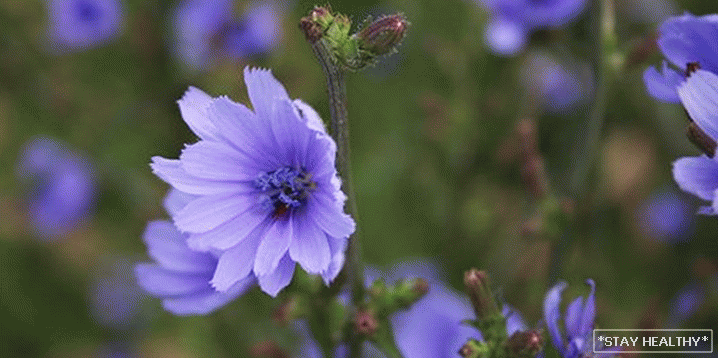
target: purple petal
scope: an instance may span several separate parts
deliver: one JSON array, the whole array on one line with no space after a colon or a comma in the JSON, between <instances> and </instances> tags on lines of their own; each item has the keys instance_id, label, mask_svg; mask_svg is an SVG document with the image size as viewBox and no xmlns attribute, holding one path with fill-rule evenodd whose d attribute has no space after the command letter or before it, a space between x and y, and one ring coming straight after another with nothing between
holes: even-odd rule
<instances>
[{"instance_id":1,"label":"purple petal","mask_svg":"<svg viewBox=\"0 0 718 358\"><path fill-rule=\"evenodd\" d=\"M254 264L254 272L260 279L260 286L262 282L261 276L267 275L275 271L279 262L288 250L293 233L292 223L293 218L291 215L285 219L283 218L276 219L266 232L258 248Z\"/></svg>"},{"instance_id":2,"label":"purple petal","mask_svg":"<svg viewBox=\"0 0 718 358\"><path fill-rule=\"evenodd\" d=\"M559 282L549 290L544 300L544 318L554 346L559 352L563 353L565 349L562 336L558 324L560 317L560 308L561 296L567 285L565 282Z\"/></svg>"},{"instance_id":3,"label":"purple petal","mask_svg":"<svg viewBox=\"0 0 718 358\"><path fill-rule=\"evenodd\" d=\"M664 60L662 72L661 74L653 65L645 70L643 76L644 83L649 94L653 97L664 102L675 103L681 102L680 101L677 90L683 80L683 76L674 70L667 67L667 64Z\"/></svg>"},{"instance_id":4,"label":"purple petal","mask_svg":"<svg viewBox=\"0 0 718 358\"><path fill-rule=\"evenodd\" d=\"M266 275L258 277L259 285L263 291L273 297L276 297L279 291L280 291L290 283L293 276L296 264L290 259L288 254L282 257L274 271Z\"/></svg>"},{"instance_id":5,"label":"purple petal","mask_svg":"<svg viewBox=\"0 0 718 358\"><path fill-rule=\"evenodd\" d=\"M217 127L224 140L237 150L254 159L255 163L253 167L264 171L269 171L286 164L278 160L271 129L265 120L252 113L248 108L225 97L219 97L208 109L208 114L210 119Z\"/></svg>"},{"instance_id":6,"label":"purple petal","mask_svg":"<svg viewBox=\"0 0 718 358\"><path fill-rule=\"evenodd\" d=\"M527 31L522 25L517 22L505 19L499 16L490 19L485 29L485 42L492 52L500 56L510 57L515 55L523 50L526 44L527 38Z\"/></svg>"},{"instance_id":7,"label":"purple petal","mask_svg":"<svg viewBox=\"0 0 718 358\"><path fill-rule=\"evenodd\" d=\"M713 139L718 141L718 76L710 72L703 70L699 70L689 76L679 88L678 93L683 104L691 119Z\"/></svg>"},{"instance_id":8,"label":"purple petal","mask_svg":"<svg viewBox=\"0 0 718 358\"><path fill-rule=\"evenodd\" d=\"M183 119L194 133L200 138L205 140L217 138L217 129L214 124L210 121L207 115L207 109L213 101L213 98L201 90L197 88L190 86L181 99L177 101Z\"/></svg>"},{"instance_id":9,"label":"purple petal","mask_svg":"<svg viewBox=\"0 0 718 358\"><path fill-rule=\"evenodd\" d=\"M326 270L331 262L331 252L326 234L309 218L294 218L293 237L289 247L289 252L290 256L294 261L298 262L307 273L314 274L318 274Z\"/></svg>"},{"instance_id":10,"label":"purple petal","mask_svg":"<svg viewBox=\"0 0 718 358\"><path fill-rule=\"evenodd\" d=\"M527 330L528 327L519 313L508 304L504 304L502 308L502 312L506 319L506 330L509 337L515 333Z\"/></svg>"},{"instance_id":11,"label":"purple petal","mask_svg":"<svg viewBox=\"0 0 718 358\"><path fill-rule=\"evenodd\" d=\"M192 201L185 206L178 214L173 217L175 225L182 231L197 233L201 233L209 231L247 211L256 208L256 203L245 195L233 193L231 194L209 195L201 197Z\"/></svg>"},{"instance_id":12,"label":"purple petal","mask_svg":"<svg viewBox=\"0 0 718 358\"><path fill-rule=\"evenodd\" d=\"M699 207L698 211L697 209L697 214L711 216L718 215L718 211L716 211L716 200L714 200L714 202L712 206L705 206Z\"/></svg>"},{"instance_id":13,"label":"purple petal","mask_svg":"<svg viewBox=\"0 0 718 358\"><path fill-rule=\"evenodd\" d=\"M276 100L273 105L270 120L271 126L275 140L282 155L280 159L287 163L291 163L292 166L302 166L304 163L304 158L298 147L302 144L303 138L307 137L310 131L307 127L298 125L300 120L296 115L296 109L288 98L287 100Z\"/></svg>"},{"instance_id":14,"label":"purple petal","mask_svg":"<svg viewBox=\"0 0 718 358\"><path fill-rule=\"evenodd\" d=\"M347 238L342 238L328 237L328 240L331 253L332 251L331 261L328 267L325 271L321 273L322 278L327 286L336 277L343 267L345 260L345 253L347 246L348 242Z\"/></svg>"},{"instance_id":15,"label":"purple petal","mask_svg":"<svg viewBox=\"0 0 718 358\"><path fill-rule=\"evenodd\" d=\"M312 194L307 202L307 215L312 218L319 227L330 236L337 237L347 237L353 233L355 229L355 225L354 221L349 215L345 214L340 206L329 197L317 192Z\"/></svg>"},{"instance_id":16,"label":"purple petal","mask_svg":"<svg viewBox=\"0 0 718 358\"><path fill-rule=\"evenodd\" d=\"M245 66L244 73L244 80L246 84L249 97L255 112L266 121L272 121L273 108L277 100L290 100L289 96L281 83L275 79L270 70L260 69L253 69Z\"/></svg>"},{"instance_id":17,"label":"purple petal","mask_svg":"<svg viewBox=\"0 0 718 358\"><path fill-rule=\"evenodd\" d=\"M183 169L179 160L169 159L157 156L154 156L150 165L153 169L153 173L172 186L177 189L188 194L205 195L209 195L236 191L237 187L236 182L220 181L216 181L198 178L189 174Z\"/></svg>"},{"instance_id":18,"label":"purple petal","mask_svg":"<svg viewBox=\"0 0 718 358\"><path fill-rule=\"evenodd\" d=\"M189 247L194 250L203 251L209 251L212 249L223 250L227 250L241 242L253 234L253 231L259 230L263 233L270 224L272 219L270 214L266 212L258 210L258 207L250 207L244 212L239 214L234 218L209 231L190 235L188 242Z\"/></svg>"},{"instance_id":19,"label":"purple petal","mask_svg":"<svg viewBox=\"0 0 718 358\"><path fill-rule=\"evenodd\" d=\"M574 299L568 307L565 314L565 327L568 337L576 337L580 336L580 328L583 310L583 297L578 297Z\"/></svg>"},{"instance_id":20,"label":"purple petal","mask_svg":"<svg viewBox=\"0 0 718 358\"><path fill-rule=\"evenodd\" d=\"M216 265L216 260L210 255L192 251L186 246L185 236L178 231L170 221L152 221L147 226L143 235L143 239L148 247L148 253L159 265L168 270L175 271L203 273L211 274L214 270Z\"/></svg>"},{"instance_id":21,"label":"purple petal","mask_svg":"<svg viewBox=\"0 0 718 358\"><path fill-rule=\"evenodd\" d=\"M593 328L594 324L595 316L595 283L591 278L585 281L591 287L591 291L588 296L584 305L581 319L581 323L579 328L580 336L582 337L590 333Z\"/></svg>"},{"instance_id":22,"label":"purple petal","mask_svg":"<svg viewBox=\"0 0 718 358\"><path fill-rule=\"evenodd\" d=\"M163 201L163 205L165 209L170 216L174 216L191 201L199 197L185 193L174 188L171 188Z\"/></svg>"},{"instance_id":23,"label":"purple petal","mask_svg":"<svg viewBox=\"0 0 718 358\"><path fill-rule=\"evenodd\" d=\"M189 174L196 177L201 178L220 181L246 181L253 180L258 176L259 172L252 161L243 154L221 142L203 140L185 148L180 156L182 167Z\"/></svg>"},{"instance_id":24,"label":"purple petal","mask_svg":"<svg viewBox=\"0 0 718 358\"><path fill-rule=\"evenodd\" d=\"M256 280L252 275L237 283L225 292L218 292L213 290L209 290L193 295L178 297L167 298L163 300L163 307L167 310L177 315L183 316L190 315L206 315L227 304L244 293L256 284Z\"/></svg>"},{"instance_id":25,"label":"purple petal","mask_svg":"<svg viewBox=\"0 0 718 358\"><path fill-rule=\"evenodd\" d=\"M685 157L678 160L673 163L673 175L675 180L681 189L697 196L705 200L712 201L715 196L715 192L718 187L718 161L704 156L698 157Z\"/></svg>"},{"instance_id":26,"label":"purple petal","mask_svg":"<svg viewBox=\"0 0 718 358\"><path fill-rule=\"evenodd\" d=\"M136 265L135 270L135 274L139 285L149 293L158 296L165 296L186 295L206 289L209 287L208 281L206 275L180 273L167 270L155 264L141 264Z\"/></svg>"},{"instance_id":27,"label":"purple petal","mask_svg":"<svg viewBox=\"0 0 718 358\"><path fill-rule=\"evenodd\" d=\"M254 264L258 246L262 237L263 230L255 230L250 237L242 241L231 249L224 251L221 255L215 272L211 282L212 286L219 291L225 291L237 282L243 279L250 274Z\"/></svg>"},{"instance_id":28,"label":"purple petal","mask_svg":"<svg viewBox=\"0 0 718 358\"><path fill-rule=\"evenodd\" d=\"M703 68L713 72L718 71L718 42L714 39L718 38L718 19L714 16L710 16L696 17L690 14L685 15L672 18L664 22L659 30L660 34L657 43L664 55L676 66L680 68L684 68L688 62L699 62Z\"/></svg>"}]
</instances>

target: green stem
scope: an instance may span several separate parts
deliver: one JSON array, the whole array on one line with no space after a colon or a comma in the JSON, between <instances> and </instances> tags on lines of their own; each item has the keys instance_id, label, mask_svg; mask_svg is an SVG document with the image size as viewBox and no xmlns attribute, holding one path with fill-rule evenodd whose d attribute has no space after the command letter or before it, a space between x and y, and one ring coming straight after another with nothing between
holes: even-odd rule
<instances>
[{"instance_id":1,"label":"green stem","mask_svg":"<svg viewBox=\"0 0 718 358\"><path fill-rule=\"evenodd\" d=\"M598 153L601 135L604 122L610 85L622 66L622 59L617 51L617 41L615 31L615 17L614 0L601 0L597 8L597 19L600 31L596 43L598 50L596 61L596 76L597 86L591 110L589 116L582 149L578 156L578 161L570 181L569 193L577 203L582 203L586 196L590 174L593 168ZM559 240L552 249L549 273L549 282L555 282L560 274L563 257L570 247L576 234L575 229L575 220L568 224Z\"/></svg>"},{"instance_id":2,"label":"green stem","mask_svg":"<svg viewBox=\"0 0 718 358\"><path fill-rule=\"evenodd\" d=\"M331 120L330 129L332 135L337 144L337 164L339 173L342 180L342 189L348 198L346 205L350 215L357 221L357 210L352 181L350 157L349 129L345 80L344 79L345 72L340 66L334 62L329 46L323 38L312 43L312 48L322 68L327 80ZM360 243L358 232L356 232L349 237L345 269L351 292L353 310L364 302L364 282ZM349 339L350 357L361 357L361 339L353 329Z\"/></svg>"}]
</instances>

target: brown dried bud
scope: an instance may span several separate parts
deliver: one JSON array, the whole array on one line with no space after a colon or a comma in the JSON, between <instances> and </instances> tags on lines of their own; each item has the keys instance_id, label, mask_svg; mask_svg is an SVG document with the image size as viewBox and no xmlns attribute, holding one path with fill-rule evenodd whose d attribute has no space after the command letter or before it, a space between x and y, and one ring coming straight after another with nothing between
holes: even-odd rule
<instances>
[{"instance_id":1,"label":"brown dried bud","mask_svg":"<svg viewBox=\"0 0 718 358\"><path fill-rule=\"evenodd\" d=\"M304 17L300 19L299 27L304 33L307 41L312 44L321 39L323 34L321 27L309 16L308 17Z\"/></svg>"},{"instance_id":2,"label":"brown dried bud","mask_svg":"<svg viewBox=\"0 0 718 358\"><path fill-rule=\"evenodd\" d=\"M354 322L356 331L361 335L366 336L371 336L377 331L379 327L379 323L375 315L371 310L366 310L360 309L355 312Z\"/></svg>"},{"instance_id":3,"label":"brown dried bud","mask_svg":"<svg viewBox=\"0 0 718 358\"><path fill-rule=\"evenodd\" d=\"M360 31L357 36L361 48L370 52L376 55L382 55L391 52L401 41L404 37L409 24L405 17L401 13L380 18L373 22Z\"/></svg>"},{"instance_id":4,"label":"brown dried bud","mask_svg":"<svg viewBox=\"0 0 718 358\"><path fill-rule=\"evenodd\" d=\"M542 335L538 331L532 330L533 331L516 332L508 339L507 345L512 357L520 357L533 358L536 354L542 350L544 343Z\"/></svg>"},{"instance_id":5,"label":"brown dried bud","mask_svg":"<svg viewBox=\"0 0 718 358\"><path fill-rule=\"evenodd\" d=\"M690 77L690 75L694 73L701 68L700 64L697 62L689 62L691 63L687 63L686 67L685 74L686 77Z\"/></svg>"}]
</instances>

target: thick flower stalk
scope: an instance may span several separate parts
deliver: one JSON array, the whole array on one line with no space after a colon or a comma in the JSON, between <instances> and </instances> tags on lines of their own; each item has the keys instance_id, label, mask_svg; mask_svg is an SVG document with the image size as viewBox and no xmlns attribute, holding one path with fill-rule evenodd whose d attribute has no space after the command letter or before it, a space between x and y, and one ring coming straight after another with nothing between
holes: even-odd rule
<instances>
[{"instance_id":1,"label":"thick flower stalk","mask_svg":"<svg viewBox=\"0 0 718 358\"><path fill-rule=\"evenodd\" d=\"M148 223L143 236L150 257L154 259L155 263L141 263L136 265L135 274L138 284L148 293L161 299L164 309L177 315L206 315L225 305L241 295L257 283L253 274L240 280L224 291L218 291L210 284L217 269L219 254L211 252L199 252L191 250L187 244L188 235L180 232L169 220L158 220ZM164 207L171 216L181 211L195 196L172 189L165 199Z\"/></svg>"},{"instance_id":2,"label":"thick flower stalk","mask_svg":"<svg viewBox=\"0 0 718 358\"><path fill-rule=\"evenodd\" d=\"M103 44L113 39L121 33L123 18L123 9L119 0L51 0L47 3L49 16L49 36L54 49L61 52L81 50Z\"/></svg>"},{"instance_id":3,"label":"thick flower stalk","mask_svg":"<svg viewBox=\"0 0 718 358\"><path fill-rule=\"evenodd\" d=\"M343 265L348 236L354 232L355 226L353 219L342 211L346 197L340 190L341 184L334 165L336 145L325 131L321 120L315 111L300 100L291 100L283 86L266 70L245 68L244 78L254 111L225 97L214 98L195 88L190 88L179 102L183 119L201 140L184 148L179 159L153 158L152 166L154 173L178 190L196 196L184 208L171 215L177 228L188 235L187 243L192 250L219 253L218 265L210 284L217 290L224 293L243 279L255 275L263 291L273 296L290 283L297 262L307 273L321 275L327 284L335 278Z\"/></svg>"}]
</instances>

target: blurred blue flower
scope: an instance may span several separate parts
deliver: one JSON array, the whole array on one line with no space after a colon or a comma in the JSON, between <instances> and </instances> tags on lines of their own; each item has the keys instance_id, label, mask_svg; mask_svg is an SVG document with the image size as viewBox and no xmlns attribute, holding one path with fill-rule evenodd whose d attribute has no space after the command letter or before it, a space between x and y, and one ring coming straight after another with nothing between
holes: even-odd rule
<instances>
[{"instance_id":1,"label":"blurred blue flower","mask_svg":"<svg viewBox=\"0 0 718 358\"><path fill-rule=\"evenodd\" d=\"M355 229L354 220L342 211L346 197L340 190L341 184L335 168L336 144L326 132L318 114L301 100L291 101L283 86L266 70L245 68L244 75L248 92L254 111L225 97L213 98L192 86L178 103L184 120L200 138L199 142L186 147L177 161L154 156L152 165L155 174L177 189L198 196L183 209L172 215L175 225L182 231L190 234L188 241L190 247L195 250L221 252L217 269L211 284L222 292L254 272L264 292L274 296L291 281L297 262L310 274L320 274L327 284L334 279L343 265L347 238Z\"/></svg>"},{"instance_id":2,"label":"blurred blue flower","mask_svg":"<svg viewBox=\"0 0 718 358\"><path fill-rule=\"evenodd\" d=\"M594 326L595 312L595 282L589 278L586 282L592 289L585 301L582 297L577 297L568 307L564 315L565 329L565 338L559 327L559 321L561 317L560 306L562 293L568 285L564 282L559 282L549 290L544 300L544 316L552 343L563 358L577 358L587 356L602 356L607 357L611 354L600 354L596 355L593 353L592 332Z\"/></svg>"},{"instance_id":3,"label":"blurred blue flower","mask_svg":"<svg viewBox=\"0 0 718 358\"><path fill-rule=\"evenodd\" d=\"M206 253L193 251L187 245L188 235L180 233L171 222L162 220L149 222L142 237L155 263L143 263L135 265L135 274L138 284L150 294L161 299L165 309L177 315L203 315L208 314L234 300L256 284L256 280L253 275L248 275L221 292L212 287L211 281L218 265L218 255L211 252ZM171 216L181 211L195 197L172 189L165 200L165 208Z\"/></svg>"},{"instance_id":4,"label":"blurred blue flower","mask_svg":"<svg viewBox=\"0 0 718 358\"><path fill-rule=\"evenodd\" d=\"M678 103L680 99L677 92L679 85L683 82L686 68L689 63L697 62L702 69L718 74L718 42L714 39L718 38L718 15L709 15L697 17L687 13L681 16L671 17L660 26L657 44L666 58L676 69L670 68L667 62L663 61L661 72L652 66L645 70L643 77L648 93L659 100L667 102Z\"/></svg>"},{"instance_id":5,"label":"blurred blue flower","mask_svg":"<svg viewBox=\"0 0 718 358\"><path fill-rule=\"evenodd\" d=\"M196 70L203 70L219 57L244 58L268 52L279 42L281 28L280 9L274 2L252 3L241 18L235 18L233 14L234 2L230 0L207 1L203 0L184 0L177 8L175 13L174 26L176 37L176 51L181 60L190 68Z\"/></svg>"},{"instance_id":6,"label":"blurred blue flower","mask_svg":"<svg viewBox=\"0 0 718 358\"><path fill-rule=\"evenodd\" d=\"M558 28L574 20L586 7L587 0L480 0L491 14L491 18L486 26L485 33L485 40L488 47L496 54L502 56L514 56L523 50L531 33L537 29L548 28Z\"/></svg>"},{"instance_id":7,"label":"blurred blue flower","mask_svg":"<svg viewBox=\"0 0 718 358\"><path fill-rule=\"evenodd\" d=\"M133 263L125 258L120 258L102 266L95 279L90 291L91 307L93 316L99 324L110 328L127 329L133 324L140 311L142 301L145 297L137 285L133 275Z\"/></svg>"},{"instance_id":8,"label":"blurred blue flower","mask_svg":"<svg viewBox=\"0 0 718 358\"><path fill-rule=\"evenodd\" d=\"M525 86L538 95L547 111L554 113L562 113L573 108L589 96L592 90L590 83L594 82L590 76L590 71L581 71L580 66L567 66L560 63L551 55L540 52L535 52L530 54L522 69Z\"/></svg>"},{"instance_id":9,"label":"blurred blue flower","mask_svg":"<svg viewBox=\"0 0 718 358\"><path fill-rule=\"evenodd\" d=\"M474 338L483 341L480 331L462 322L474 318L474 312L468 298L457 293L440 281L438 272L434 266L422 260L412 260L401 263L385 273L369 268L366 273L368 286L377 278L381 278L390 283L402 279L424 278L429 284L428 293L406 310L395 313L390 319L397 346L406 358L430 358L457 357L459 351L469 338ZM527 326L520 315L505 303L503 313L507 318L506 326L508 337L516 332L526 330ZM309 341L304 345L303 357L313 357L317 358L322 356L316 345L310 337L305 325L299 324L299 333ZM364 344L364 357L385 357L374 346ZM344 348L340 346L339 353L344 352Z\"/></svg>"},{"instance_id":10,"label":"blurred blue flower","mask_svg":"<svg viewBox=\"0 0 718 358\"><path fill-rule=\"evenodd\" d=\"M713 141L718 140L718 75L704 70L698 70L689 76L678 88L678 96L693 122ZM715 157L711 158L706 155L695 157L683 157L673 163L673 175L680 188L685 191L697 196L702 199L712 202L712 206L700 208L699 213L715 216L718 212L718 197L716 193L718 189L718 162Z\"/></svg>"},{"instance_id":11,"label":"blurred blue flower","mask_svg":"<svg viewBox=\"0 0 718 358\"><path fill-rule=\"evenodd\" d=\"M688 234L692 225L692 218L691 207L687 201L680 195L672 191L666 191L652 195L643 203L639 209L639 218L648 234L653 238L663 241L673 243L684 241L689 237Z\"/></svg>"},{"instance_id":12,"label":"blurred blue flower","mask_svg":"<svg viewBox=\"0 0 718 358\"><path fill-rule=\"evenodd\" d=\"M705 298L705 293L699 285L693 283L685 286L678 292L672 301L666 324L666 327L672 329L680 328L682 324L696 313Z\"/></svg>"},{"instance_id":13,"label":"blurred blue flower","mask_svg":"<svg viewBox=\"0 0 718 358\"><path fill-rule=\"evenodd\" d=\"M17 170L18 178L32 182L31 192L28 202L28 210L30 222L37 234L46 240L55 239L64 235L74 228L80 221L88 216L95 202L95 184L91 167L85 159L69 150L65 144L59 141L45 137L38 137L26 143L20 154Z\"/></svg>"},{"instance_id":14,"label":"blurred blue flower","mask_svg":"<svg viewBox=\"0 0 718 358\"><path fill-rule=\"evenodd\" d=\"M49 22L49 35L55 49L61 52L84 49L106 43L120 34L122 28L123 12L120 0L48 0Z\"/></svg>"}]
</instances>

